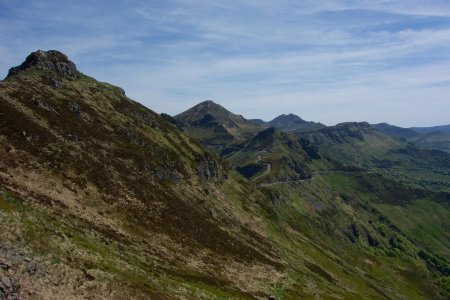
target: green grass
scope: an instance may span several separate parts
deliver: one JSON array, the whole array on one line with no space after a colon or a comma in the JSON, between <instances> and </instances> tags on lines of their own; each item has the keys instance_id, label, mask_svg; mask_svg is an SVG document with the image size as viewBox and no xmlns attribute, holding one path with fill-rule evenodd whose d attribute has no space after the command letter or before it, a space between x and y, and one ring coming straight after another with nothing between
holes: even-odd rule
<instances>
[{"instance_id":1,"label":"green grass","mask_svg":"<svg viewBox=\"0 0 450 300\"><path fill-rule=\"evenodd\" d=\"M277 200L275 207L277 214L270 231L274 239L283 245L282 248L291 249L280 253L294 265L299 266L304 258L312 259L322 269L338 278L339 285L343 284L356 293L345 293L341 290L330 288L322 278L322 283L317 283L324 297L333 293L347 299L375 298L379 297L397 299L404 297L408 299L428 299L432 293L439 291L438 285L445 287L445 278L438 276L434 278L426 271L424 261L419 258L417 254L422 245L413 238L410 231L401 229L400 233L393 229L396 222L390 222L390 218L379 208L386 200L384 191L382 199L378 194L368 192L364 183L357 174L332 174L318 175L316 180L303 183L299 185L291 184L276 185L268 188ZM437 202L430 205L427 199L408 202L415 209L403 212L397 220L402 223L401 218L413 214L418 218L409 220L411 226L416 225L422 214L427 213L423 221L429 223L433 218L436 223L426 230L433 232L444 232L446 227L435 227L437 220L448 220L448 209ZM309 297L291 285L285 283L277 293L283 297L290 298ZM346 236L347 229L350 223L357 224L360 236L357 242L350 246ZM381 242L377 247L372 247L367 244L366 233ZM323 211L314 211L308 202L311 197L323 204L318 206ZM305 274L294 272L290 274L291 280L305 281ZM320 281L322 276L309 274L308 278ZM384 180L383 177L372 177L372 173L367 175L374 180ZM449 249L444 242L442 250ZM339 195L344 195L347 199L341 199ZM392 211L392 205L385 208ZM448 239L443 235L441 239ZM434 297L440 298L437 293Z\"/></svg>"},{"instance_id":2,"label":"green grass","mask_svg":"<svg viewBox=\"0 0 450 300\"><path fill-rule=\"evenodd\" d=\"M0 189L0 210L9 213L15 211L17 211L22 207L21 202L18 198L15 197L10 193Z\"/></svg>"},{"instance_id":3,"label":"green grass","mask_svg":"<svg viewBox=\"0 0 450 300\"><path fill-rule=\"evenodd\" d=\"M448 250L450 247L450 209L448 204L435 202L429 199L420 199L404 206L385 204L374 204L374 206L384 214L393 223L423 248L440 254L450 258L450 254Z\"/></svg>"}]
</instances>

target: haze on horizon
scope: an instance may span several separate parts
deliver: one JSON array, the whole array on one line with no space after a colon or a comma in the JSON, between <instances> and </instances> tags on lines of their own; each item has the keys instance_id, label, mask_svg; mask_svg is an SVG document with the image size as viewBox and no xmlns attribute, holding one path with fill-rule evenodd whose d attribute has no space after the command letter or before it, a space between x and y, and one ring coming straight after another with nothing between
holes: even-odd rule
<instances>
[{"instance_id":1,"label":"haze on horizon","mask_svg":"<svg viewBox=\"0 0 450 300\"><path fill-rule=\"evenodd\" d=\"M124 88L128 96L156 111L177 114L203 100L212 99L226 108L245 117L269 120L282 113L294 113L307 120L317 121L330 125L346 121L386 122L405 127L450 124L450 2L446 0L417 1L357 0L296 1L286 0L233 0L203 1L199 0L131 1L26 1L0 0L0 77L4 78L9 68L20 64L29 53L38 49L56 49L68 55L83 73Z\"/></svg>"}]
</instances>

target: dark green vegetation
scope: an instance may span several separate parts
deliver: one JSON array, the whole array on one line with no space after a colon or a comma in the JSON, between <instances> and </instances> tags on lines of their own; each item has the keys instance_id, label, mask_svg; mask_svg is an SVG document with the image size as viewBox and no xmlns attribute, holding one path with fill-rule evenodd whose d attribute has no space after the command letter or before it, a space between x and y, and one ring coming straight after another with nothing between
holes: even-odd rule
<instances>
[{"instance_id":1,"label":"dark green vegetation","mask_svg":"<svg viewBox=\"0 0 450 300\"><path fill-rule=\"evenodd\" d=\"M349 123L303 132L288 132L256 125L211 102L205 102L175 118L158 114L127 98L122 90L84 75L62 53L40 51L32 54L0 84L0 276L12 282L7 289L0 287L0 298L6 294L28 295L33 299L97 298L110 299L266 299L272 294L278 299L447 299L449 295L450 156L444 152L419 149L404 141L384 135L365 123ZM180 127L210 146L213 152L182 131ZM242 178L229 164L251 179Z\"/></svg>"},{"instance_id":2,"label":"dark green vegetation","mask_svg":"<svg viewBox=\"0 0 450 300\"><path fill-rule=\"evenodd\" d=\"M419 147L427 149L435 149L445 151L450 153L450 125L431 127L423 127L403 128L395 126L385 123L382 123L373 125L376 129L386 134L403 139L414 144Z\"/></svg>"}]
</instances>

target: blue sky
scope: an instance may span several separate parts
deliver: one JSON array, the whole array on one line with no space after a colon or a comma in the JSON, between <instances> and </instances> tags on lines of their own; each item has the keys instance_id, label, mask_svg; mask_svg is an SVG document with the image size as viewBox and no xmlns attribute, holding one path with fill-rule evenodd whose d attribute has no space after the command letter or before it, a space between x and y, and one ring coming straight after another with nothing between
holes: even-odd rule
<instances>
[{"instance_id":1,"label":"blue sky","mask_svg":"<svg viewBox=\"0 0 450 300\"><path fill-rule=\"evenodd\" d=\"M83 73L124 88L128 96L156 111L176 114L203 100L212 99L229 109L246 117L269 120L282 113L294 113L308 120L319 121L329 125L347 121L387 122L402 126L430 126L450 123L450 0L403 0L399 1L381 0L276 0L219 0L215 1L193 0L144 1L124 0L94 1L0 0L0 77L4 77L10 67L20 64L29 53L38 49L57 49L67 54Z\"/></svg>"}]
</instances>

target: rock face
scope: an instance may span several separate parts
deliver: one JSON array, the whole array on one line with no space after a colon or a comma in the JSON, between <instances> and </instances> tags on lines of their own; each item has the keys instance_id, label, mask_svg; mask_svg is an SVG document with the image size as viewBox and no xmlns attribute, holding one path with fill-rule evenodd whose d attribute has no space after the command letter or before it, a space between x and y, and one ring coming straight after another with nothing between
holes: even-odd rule
<instances>
[{"instance_id":1,"label":"rock face","mask_svg":"<svg viewBox=\"0 0 450 300\"><path fill-rule=\"evenodd\" d=\"M44 51L39 49L38 51L31 53L22 64L16 67L11 68L8 73L8 77L15 75L23 71L32 67L36 67L40 69L44 69L49 70L57 75L64 77L69 77L77 75L78 73L76 66L72 61L70 61L66 55L58 51L54 50Z\"/></svg>"},{"instance_id":2,"label":"rock face","mask_svg":"<svg viewBox=\"0 0 450 300\"><path fill-rule=\"evenodd\" d=\"M197 164L198 166L196 172L199 177L203 180L209 180L209 181L222 179L223 175L217 161L210 156L205 155L200 158L197 158Z\"/></svg>"}]
</instances>

